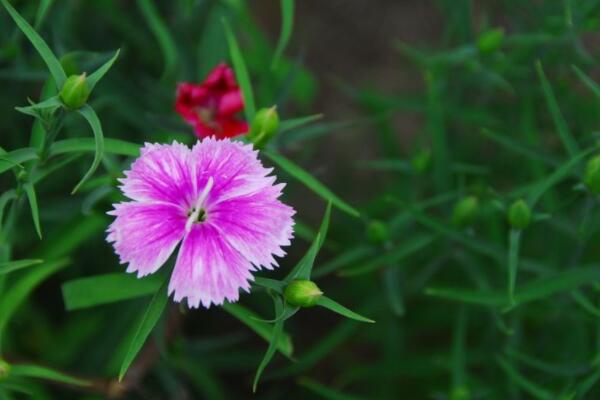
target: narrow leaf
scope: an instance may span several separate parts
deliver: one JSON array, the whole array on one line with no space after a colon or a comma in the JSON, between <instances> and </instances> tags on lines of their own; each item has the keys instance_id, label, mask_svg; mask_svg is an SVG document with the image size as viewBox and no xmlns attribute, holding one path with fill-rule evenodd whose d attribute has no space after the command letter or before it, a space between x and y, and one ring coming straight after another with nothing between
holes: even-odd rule
<instances>
[{"instance_id":1,"label":"narrow leaf","mask_svg":"<svg viewBox=\"0 0 600 400\"><path fill-rule=\"evenodd\" d=\"M0 173L2 173L13 168L14 166L27 161L38 159L39 157L35 148L22 148L13 151L2 154L0 154Z\"/></svg>"},{"instance_id":2,"label":"narrow leaf","mask_svg":"<svg viewBox=\"0 0 600 400\"><path fill-rule=\"evenodd\" d=\"M574 70L576 74L585 86L595 95L599 98L600 98L600 86L575 65L572 65L572 69Z\"/></svg>"},{"instance_id":3,"label":"narrow leaf","mask_svg":"<svg viewBox=\"0 0 600 400\"><path fill-rule=\"evenodd\" d=\"M347 318L362 322L370 323L374 323L375 321L368 318L362 316L354 312L343 306L331 299L325 296L321 296L318 300L316 304L319 306L326 308Z\"/></svg>"},{"instance_id":4,"label":"narrow leaf","mask_svg":"<svg viewBox=\"0 0 600 400\"><path fill-rule=\"evenodd\" d=\"M284 132L296 129L309 124L318 120L322 118L324 114L316 114L303 117L281 121L278 132L280 134Z\"/></svg>"},{"instance_id":5,"label":"narrow leaf","mask_svg":"<svg viewBox=\"0 0 600 400\"><path fill-rule=\"evenodd\" d=\"M95 141L95 151L93 163L82 179L80 181L75 187L72 192L73 195L85 181L91 177L99 165L102 159L104 150L104 139L101 124L94 110L87 104L76 111L84 117L92 129Z\"/></svg>"},{"instance_id":6,"label":"narrow leaf","mask_svg":"<svg viewBox=\"0 0 600 400\"><path fill-rule=\"evenodd\" d=\"M70 376L60 372L40 366L34 365L13 365L10 372L11 376L29 378L43 379L77 386L87 386L91 384L90 382Z\"/></svg>"},{"instance_id":7,"label":"narrow leaf","mask_svg":"<svg viewBox=\"0 0 600 400\"><path fill-rule=\"evenodd\" d=\"M58 96L53 96L39 103L35 103L29 106L21 107L15 107L16 110L27 115L34 116L32 117L39 118L40 116L40 111L45 110L50 110L51 114L57 108L62 106L62 103Z\"/></svg>"},{"instance_id":8,"label":"narrow leaf","mask_svg":"<svg viewBox=\"0 0 600 400\"><path fill-rule=\"evenodd\" d=\"M34 187L29 181L22 186L27 196L29 203L31 211L33 221L38 237L42 240L42 235L40 222L39 217L39 210L38 206L37 199Z\"/></svg>"},{"instance_id":9,"label":"narrow leaf","mask_svg":"<svg viewBox=\"0 0 600 400\"><path fill-rule=\"evenodd\" d=\"M178 58L175 41L168 28L166 23L162 20L161 15L152 0L137 0L137 4L143 15L144 19L158 42L165 63L164 68L163 77L169 78L174 76Z\"/></svg>"},{"instance_id":10,"label":"narrow leaf","mask_svg":"<svg viewBox=\"0 0 600 400\"><path fill-rule=\"evenodd\" d=\"M557 397L550 392L538 385L532 382L519 373L504 357L498 357L497 361L500 366L513 382L514 382L520 387L527 392L534 398L542 400L547 400L556 399Z\"/></svg>"},{"instance_id":11,"label":"narrow leaf","mask_svg":"<svg viewBox=\"0 0 600 400\"><path fill-rule=\"evenodd\" d=\"M128 369L143 346L154 327L159 320L165 308L169 298L167 293L168 279L167 279L153 297L140 322L140 323L121 366L119 374L119 381L122 381Z\"/></svg>"},{"instance_id":12,"label":"narrow leaf","mask_svg":"<svg viewBox=\"0 0 600 400\"><path fill-rule=\"evenodd\" d=\"M294 0L281 0L281 6L282 24L281 31L276 49L271 66L271 70L276 68L283 53L291 37L292 32L293 28L294 14Z\"/></svg>"},{"instance_id":13,"label":"narrow leaf","mask_svg":"<svg viewBox=\"0 0 600 400\"><path fill-rule=\"evenodd\" d=\"M4 262L0 262L0 275L4 274L25 268L30 266L39 264L44 261L40 259L23 259L21 260L10 261Z\"/></svg>"},{"instance_id":14,"label":"narrow leaf","mask_svg":"<svg viewBox=\"0 0 600 400\"><path fill-rule=\"evenodd\" d=\"M515 304L515 296L514 298L516 284L517 274L519 259L519 253L521 234L521 230L511 229L509 235L508 262L508 278L507 291L509 304Z\"/></svg>"},{"instance_id":15,"label":"narrow leaf","mask_svg":"<svg viewBox=\"0 0 600 400\"><path fill-rule=\"evenodd\" d=\"M256 277L253 283L253 285L255 285L270 289L280 294L282 294L285 287L285 282L272 279L257 277Z\"/></svg>"},{"instance_id":16,"label":"narrow leaf","mask_svg":"<svg viewBox=\"0 0 600 400\"><path fill-rule=\"evenodd\" d=\"M51 145L49 153L51 157L61 154L75 152L92 152L96 151L96 144L94 139L88 138L75 138L71 139L67 139L55 142ZM118 139L108 138L104 138L104 150L106 153L120 155L135 157L139 156L141 145Z\"/></svg>"},{"instance_id":17,"label":"narrow leaf","mask_svg":"<svg viewBox=\"0 0 600 400\"><path fill-rule=\"evenodd\" d=\"M105 63L95 71L87 77L86 81L89 87L91 93L96 85L108 71L112 66L118 57L120 53L120 49L118 49L113 56Z\"/></svg>"},{"instance_id":18,"label":"narrow leaf","mask_svg":"<svg viewBox=\"0 0 600 400\"><path fill-rule=\"evenodd\" d=\"M298 379L298 384L304 387L322 399L329 400L365 400L365 398L355 396L344 393L338 391L325 386L322 384L316 381L306 377L301 377L303 378Z\"/></svg>"},{"instance_id":19,"label":"narrow leaf","mask_svg":"<svg viewBox=\"0 0 600 400\"><path fill-rule=\"evenodd\" d=\"M13 200L17 198L16 191L13 189L6 191L1 195L0 196L0 232L3 220L4 210L8 203Z\"/></svg>"},{"instance_id":20,"label":"narrow leaf","mask_svg":"<svg viewBox=\"0 0 600 400\"><path fill-rule=\"evenodd\" d=\"M281 168L293 177L305 185L316 194L328 201L331 201L336 207L352 216L357 217L361 214L354 208L342 200L311 175L296 164L277 153L267 150L263 151L263 153Z\"/></svg>"},{"instance_id":21,"label":"narrow leaf","mask_svg":"<svg viewBox=\"0 0 600 400\"><path fill-rule=\"evenodd\" d=\"M66 80L66 75L59 61L42 38L34 29L12 6L7 0L0 0L2 4L8 12L19 28L31 42L45 62L58 88L61 88Z\"/></svg>"},{"instance_id":22,"label":"narrow leaf","mask_svg":"<svg viewBox=\"0 0 600 400\"><path fill-rule=\"evenodd\" d=\"M151 276L139 279L134 274L114 273L78 279L66 282L62 287L62 291L65 307L69 311L101 305L127 300L149 295L157 292L162 283L161 278L157 276Z\"/></svg>"},{"instance_id":23,"label":"narrow leaf","mask_svg":"<svg viewBox=\"0 0 600 400\"><path fill-rule=\"evenodd\" d=\"M253 383L253 393L257 392L256 391L259 380L264 370L269 363L273 357L275 353L279 339L283 332L284 320L280 319L273 325L273 331L271 339L267 350L257 369ZM275 307L275 314L276 318L283 313L283 302L279 296L273 298Z\"/></svg>"},{"instance_id":24,"label":"narrow leaf","mask_svg":"<svg viewBox=\"0 0 600 400\"><path fill-rule=\"evenodd\" d=\"M223 23L226 37L236 77L242 92L244 101L244 111L248 123L250 123L254 120L255 110L254 96L250 79L244 59L235 36L229 24L226 19L223 19Z\"/></svg>"}]
</instances>

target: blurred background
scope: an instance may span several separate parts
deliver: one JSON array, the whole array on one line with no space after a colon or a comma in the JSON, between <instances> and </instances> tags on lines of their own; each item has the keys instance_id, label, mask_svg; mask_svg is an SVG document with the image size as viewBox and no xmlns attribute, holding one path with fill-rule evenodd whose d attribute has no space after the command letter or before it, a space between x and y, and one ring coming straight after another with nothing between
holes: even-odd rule
<instances>
[{"instance_id":1,"label":"blurred background","mask_svg":"<svg viewBox=\"0 0 600 400\"><path fill-rule=\"evenodd\" d=\"M303 309L284 326L295 350L289 358L278 354L267 368L255 396L251 393L252 378L268 344L234 316L220 308L186 310L172 304L122 386L115 382L121 360L148 298L71 312L65 311L60 286L71 279L124 270L103 237L112 203L120 200L115 180L132 160L107 154L100 169L76 196L68 195L91 163L91 156L57 159L69 166L37 185L44 239L38 240L25 205L6 244L16 258L71 258L70 266L42 282L18 310L3 333L3 356L9 361L39 363L95 382L89 391L40 381L30 384L34 399L240 399L571 399L600 397L600 313L597 197L584 184L585 162L597 149L600 96L598 64L600 1L592 0L296 1L292 39L276 69L270 65L282 22L278 0L79 1L11 2L57 52L68 74L96 69L120 47L121 57L95 90L90 101L102 121L105 136L138 143L177 140L191 145L196 137L173 109L177 82L201 82L211 69L229 56L221 19L233 26L248 66L258 107L277 105L282 120L323 113L318 121L278 135L269 145L300 165L362 213L359 219L334 210L329 235L315 266L313 278L330 297L378 321L372 325L350 321L321 309ZM56 92L39 57L3 9L0 14L0 147L8 151L28 146L33 119L13 109ZM317 229L326 203L281 170L278 178L288 183L284 199L298 211L296 237L279 271L260 273L266 277L282 277L305 253ZM533 213L531 226L523 230L511 226L505 217L510 204L524 197ZM268 295L258 290L241 298L241 304L268 320L273 314ZM517 305L509 309L504 302L509 258L518 253ZM69 114L60 138L92 136L84 120ZM15 176L1 174L0 190L14 187ZM6 288L20 279L20 275L7 277Z\"/></svg>"}]
</instances>

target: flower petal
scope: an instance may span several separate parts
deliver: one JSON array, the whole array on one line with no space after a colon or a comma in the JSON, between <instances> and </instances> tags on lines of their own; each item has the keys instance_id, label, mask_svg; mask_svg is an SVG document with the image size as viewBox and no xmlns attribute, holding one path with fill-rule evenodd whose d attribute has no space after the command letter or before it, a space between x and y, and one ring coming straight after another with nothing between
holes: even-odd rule
<instances>
[{"instance_id":1,"label":"flower petal","mask_svg":"<svg viewBox=\"0 0 600 400\"><path fill-rule=\"evenodd\" d=\"M117 217L115 221L109 226L107 240L114 243L115 252L119 255L121 263L129 263L127 272L137 272L139 277L153 273L163 265L172 253L184 234L186 217L178 207L165 204L147 204L134 202L116 204L114 210L108 213Z\"/></svg>"},{"instance_id":2,"label":"flower petal","mask_svg":"<svg viewBox=\"0 0 600 400\"><path fill-rule=\"evenodd\" d=\"M125 178L119 180L122 184L121 188L124 194L131 199L142 202L161 202L186 207L193 199L195 192L193 172L189 165L190 149L185 145L174 142L170 145L154 144L146 144L141 150L141 155L132 165L131 169L125 172Z\"/></svg>"},{"instance_id":3,"label":"flower petal","mask_svg":"<svg viewBox=\"0 0 600 400\"><path fill-rule=\"evenodd\" d=\"M174 293L174 300L180 302L186 297L189 307L198 307L200 303L207 308L212 304L219 305L227 300L232 302L238 300L240 287L248 292L250 287L249 280L253 279L250 273L251 264L224 240L217 230L209 223L194 224L188 235L184 238L169 285L169 294Z\"/></svg>"}]
</instances>

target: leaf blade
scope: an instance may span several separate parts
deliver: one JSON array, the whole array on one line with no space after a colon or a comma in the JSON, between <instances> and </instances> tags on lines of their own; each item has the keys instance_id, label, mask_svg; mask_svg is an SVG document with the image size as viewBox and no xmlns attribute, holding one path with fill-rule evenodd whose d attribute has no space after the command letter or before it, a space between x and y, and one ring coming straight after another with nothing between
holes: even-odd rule
<instances>
[{"instance_id":1,"label":"leaf blade","mask_svg":"<svg viewBox=\"0 0 600 400\"><path fill-rule=\"evenodd\" d=\"M90 178L99 166L103 156L104 150L104 139L101 124L94 110L87 104L76 111L85 118L92 129L95 142L95 150L94 159L91 166L73 190L72 194L76 192L81 186L86 181Z\"/></svg>"}]
</instances>

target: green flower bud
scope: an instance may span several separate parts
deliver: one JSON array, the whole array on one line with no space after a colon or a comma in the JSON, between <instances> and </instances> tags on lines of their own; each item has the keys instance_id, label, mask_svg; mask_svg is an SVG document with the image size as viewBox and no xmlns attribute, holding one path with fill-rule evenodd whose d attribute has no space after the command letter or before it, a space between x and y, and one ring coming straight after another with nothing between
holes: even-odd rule
<instances>
[{"instance_id":1,"label":"green flower bud","mask_svg":"<svg viewBox=\"0 0 600 400\"><path fill-rule=\"evenodd\" d=\"M277 131L279 127L279 117L275 106L268 108L264 108L258 111L256 114L250 130L250 138L256 147L261 147L268 142Z\"/></svg>"},{"instance_id":2,"label":"green flower bud","mask_svg":"<svg viewBox=\"0 0 600 400\"><path fill-rule=\"evenodd\" d=\"M62 88L60 93L60 97L66 107L70 109L77 109L83 106L86 102L90 94L90 89L86 81L86 74L84 73L80 75L73 75L68 78Z\"/></svg>"},{"instance_id":3,"label":"green flower bud","mask_svg":"<svg viewBox=\"0 0 600 400\"><path fill-rule=\"evenodd\" d=\"M8 377L11 368L10 364L9 364L3 360L0 359L0 381L1 381Z\"/></svg>"},{"instance_id":4,"label":"green flower bud","mask_svg":"<svg viewBox=\"0 0 600 400\"><path fill-rule=\"evenodd\" d=\"M522 230L528 227L531 221L531 212L529 207L525 201L520 199L513 203L510 207L508 211L508 219L511 226L516 229Z\"/></svg>"},{"instance_id":5,"label":"green flower bud","mask_svg":"<svg viewBox=\"0 0 600 400\"><path fill-rule=\"evenodd\" d=\"M377 220L373 220L368 224L366 232L367 239L374 244L380 244L385 242L388 238L389 234L387 225L381 221Z\"/></svg>"},{"instance_id":6,"label":"green flower bud","mask_svg":"<svg viewBox=\"0 0 600 400\"><path fill-rule=\"evenodd\" d=\"M488 54L493 52L497 50L502 44L504 36L504 28L495 28L486 31L481 34L478 39L477 46L480 52L484 54Z\"/></svg>"},{"instance_id":7,"label":"green flower bud","mask_svg":"<svg viewBox=\"0 0 600 400\"><path fill-rule=\"evenodd\" d=\"M594 194L600 194L600 155L597 155L588 161L586 167L583 181L589 190Z\"/></svg>"},{"instance_id":8,"label":"green flower bud","mask_svg":"<svg viewBox=\"0 0 600 400\"><path fill-rule=\"evenodd\" d=\"M475 220L477 216L479 207L479 201L477 197L473 196L469 196L462 199L455 205L452 216L452 222L456 225L460 227L471 225Z\"/></svg>"},{"instance_id":9,"label":"green flower bud","mask_svg":"<svg viewBox=\"0 0 600 400\"><path fill-rule=\"evenodd\" d=\"M412 167L418 172L421 173L425 172L429 169L431 162L431 152L427 149L421 150L412 157L411 162Z\"/></svg>"},{"instance_id":10,"label":"green flower bud","mask_svg":"<svg viewBox=\"0 0 600 400\"><path fill-rule=\"evenodd\" d=\"M284 289L284 297L286 302L294 306L303 307L311 307L315 305L323 293L314 282L307 280L294 280Z\"/></svg>"}]
</instances>

